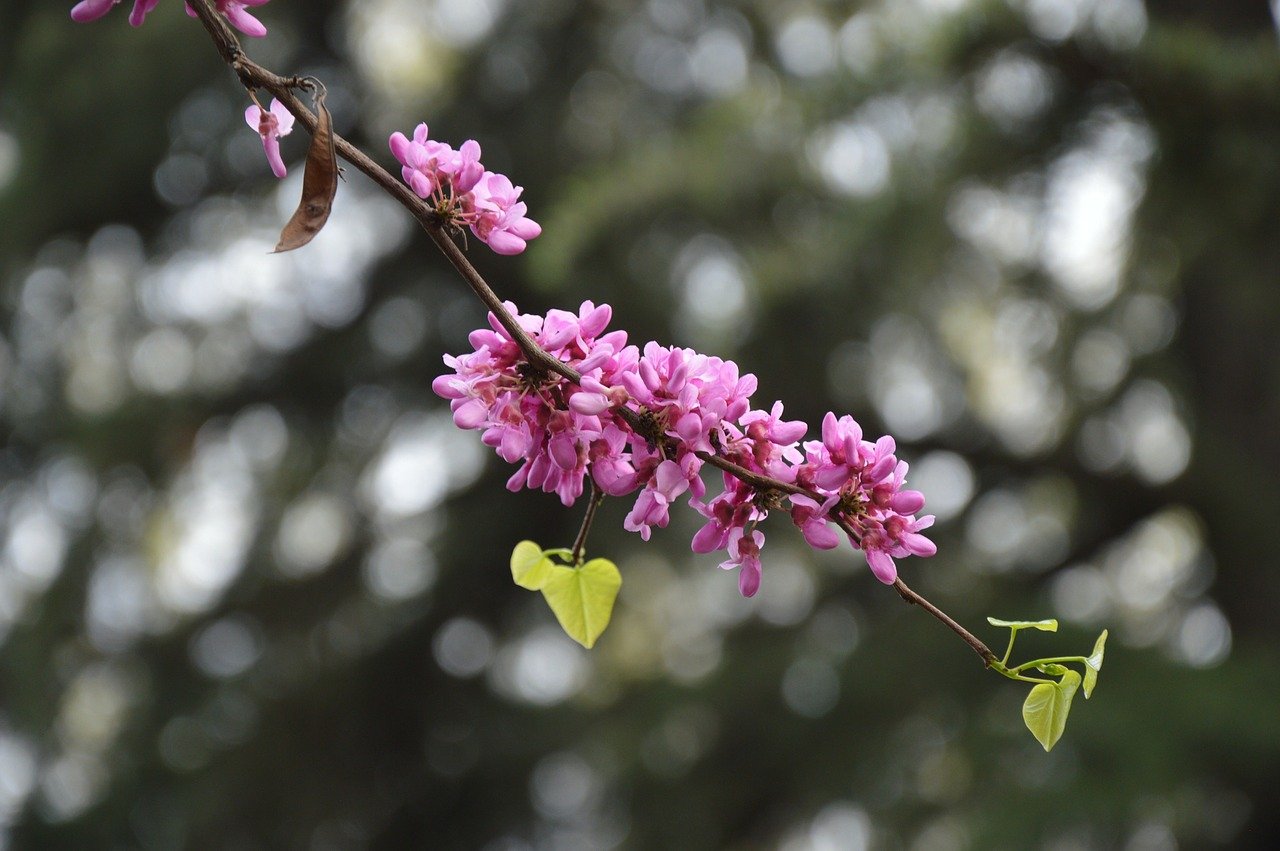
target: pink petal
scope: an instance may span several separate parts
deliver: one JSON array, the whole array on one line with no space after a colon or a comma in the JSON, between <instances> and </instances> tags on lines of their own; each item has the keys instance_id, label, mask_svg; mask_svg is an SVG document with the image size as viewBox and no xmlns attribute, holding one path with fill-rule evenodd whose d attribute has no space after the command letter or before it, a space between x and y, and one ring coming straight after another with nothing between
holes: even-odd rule
<instances>
[{"instance_id":1,"label":"pink petal","mask_svg":"<svg viewBox=\"0 0 1280 851\"><path fill-rule=\"evenodd\" d=\"M251 104L246 109L244 115L245 120L249 127L256 132L259 131L261 120L261 111L257 104Z\"/></svg>"},{"instance_id":2,"label":"pink petal","mask_svg":"<svg viewBox=\"0 0 1280 851\"><path fill-rule=\"evenodd\" d=\"M525 240L513 234L502 231L494 231L489 234L487 243L494 252L501 255L510 256L522 253L526 247Z\"/></svg>"},{"instance_id":3,"label":"pink petal","mask_svg":"<svg viewBox=\"0 0 1280 851\"><path fill-rule=\"evenodd\" d=\"M81 23L91 22L104 16L120 0L83 0L73 7L70 14L72 20Z\"/></svg>"},{"instance_id":4,"label":"pink petal","mask_svg":"<svg viewBox=\"0 0 1280 851\"><path fill-rule=\"evenodd\" d=\"M758 592L761 582L761 567L758 560L753 559L743 563L739 575L739 589L742 596L748 598L752 597Z\"/></svg>"},{"instance_id":5,"label":"pink petal","mask_svg":"<svg viewBox=\"0 0 1280 851\"><path fill-rule=\"evenodd\" d=\"M610 408L610 402L603 394L579 392L569 398L568 405L575 412L586 415L597 415Z\"/></svg>"},{"instance_id":6,"label":"pink petal","mask_svg":"<svg viewBox=\"0 0 1280 851\"><path fill-rule=\"evenodd\" d=\"M692 551L698 553L708 553L723 548L726 542L727 535L716 521L712 520L705 524L695 535L691 543Z\"/></svg>"},{"instance_id":7,"label":"pink petal","mask_svg":"<svg viewBox=\"0 0 1280 851\"><path fill-rule=\"evenodd\" d=\"M553 462L563 470L572 470L576 468L578 461L578 456L576 442L568 434L562 433L549 440L549 448Z\"/></svg>"},{"instance_id":8,"label":"pink petal","mask_svg":"<svg viewBox=\"0 0 1280 851\"><path fill-rule=\"evenodd\" d=\"M526 218L520 218L508 223L506 230L525 240L530 240L540 235L542 231L541 226L533 220Z\"/></svg>"},{"instance_id":9,"label":"pink petal","mask_svg":"<svg viewBox=\"0 0 1280 851\"><path fill-rule=\"evenodd\" d=\"M432 391L442 397L448 399L454 399L461 398L464 394L460 387L461 383L456 375L441 375L432 381Z\"/></svg>"},{"instance_id":10,"label":"pink petal","mask_svg":"<svg viewBox=\"0 0 1280 851\"><path fill-rule=\"evenodd\" d=\"M409 166L409 154L412 143L407 139L403 133L396 131L389 138L388 142L390 150L398 161L405 166Z\"/></svg>"},{"instance_id":11,"label":"pink petal","mask_svg":"<svg viewBox=\"0 0 1280 851\"><path fill-rule=\"evenodd\" d=\"M839 544L840 538L830 527L826 522L814 519L808 522L800 529L806 541L814 548L824 550L836 548Z\"/></svg>"},{"instance_id":12,"label":"pink petal","mask_svg":"<svg viewBox=\"0 0 1280 851\"><path fill-rule=\"evenodd\" d=\"M129 17L129 22L131 26L138 27L142 25L147 14L151 12L160 0L135 0L134 6Z\"/></svg>"},{"instance_id":13,"label":"pink petal","mask_svg":"<svg viewBox=\"0 0 1280 851\"><path fill-rule=\"evenodd\" d=\"M453 412L453 419L457 427L463 429L475 429L488 419L488 407L478 399L471 399L456 408Z\"/></svg>"},{"instance_id":14,"label":"pink petal","mask_svg":"<svg viewBox=\"0 0 1280 851\"><path fill-rule=\"evenodd\" d=\"M274 97L270 106L270 112L276 117L278 124L277 134L282 137L291 133L294 125L295 119L293 115L284 104Z\"/></svg>"},{"instance_id":15,"label":"pink petal","mask_svg":"<svg viewBox=\"0 0 1280 851\"><path fill-rule=\"evenodd\" d=\"M270 166L274 175L278 178L284 178L287 174L287 170L281 156L278 138L275 134L263 136L263 146Z\"/></svg>"},{"instance_id":16,"label":"pink petal","mask_svg":"<svg viewBox=\"0 0 1280 851\"><path fill-rule=\"evenodd\" d=\"M866 553L868 563L874 575L884 584L893 584L897 577L896 566L892 558L882 550L871 550Z\"/></svg>"},{"instance_id":17,"label":"pink petal","mask_svg":"<svg viewBox=\"0 0 1280 851\"><path fill-rule=\"evenodd\" d=\"M242 6L236 3L228 3L223 13L230 23L246 35L253 37L264 37L267 33L267 29L261 22L246 12Z\"/></svg>"},{"instance_id":18,"label":"pink petal","mask_svg":"<svg viewBox=\"0 0 1280 851\"><path fill-rule=\"evenodd\" d=\"M924 536L914 533L908 533L902 536L902 544L908 551L917 556L924 557L928 557L936 554L937 550L936 544Z\"/></svg>"},{"instance_id":19,"label":"pink petal","mask_svg":"<svg viewBox=\"0 0 1280 851\"><path fill-rule=\"evenodd\" d=\"M893 510L899 514L912 515L921 509L925 503L925 496L920 491L906 490L894 495L890 503Z\"/></svg>"}]
</instances>

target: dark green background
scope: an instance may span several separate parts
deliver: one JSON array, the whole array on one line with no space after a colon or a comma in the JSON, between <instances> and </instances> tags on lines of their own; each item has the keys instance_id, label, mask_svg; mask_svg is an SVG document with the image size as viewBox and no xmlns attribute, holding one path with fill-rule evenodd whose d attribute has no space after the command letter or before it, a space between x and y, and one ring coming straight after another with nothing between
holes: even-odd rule
<instances>
[{"instance_id":1,"label":"dark green background","mask_svg":"<svg viewBox=\"0 0 1280 851\"><path fill-rule=\"evenodd\" d=\"M1097 693L1076 705L1064 740L1047 756L1020 725L1021 688L986 672L963 643L874 581L856 553L813 556L784 517L769 523L761 596L746 603L713 558L687 551L698 520L685 511L647 545L621 531L624 500L605 503L590 549L617 561L625 578L612 626L590 655L560 637L541 599L511 585L505 560L521 538L567 547L581 515L546 494L505 492L505 466L449 427L429 384L483 314L425 237L351 169L329 229L296 256L265 256L294 199L306 134L284 140L293 175L278 194L241 112L248 103L200 28L168 0L135 32L120 8L92 26L70 23L65 3L6 2L0 13L0 686L0 848L1079 848L1272 847L1280 836L1280 629L1275 527L1280 511L1280 54L1267 4L1084 0L793 2L273 2L259 13L272 35L246 48L274 70L322 77L339 130L389 166L385 135L427 119L434 138L481 140L488 166L512 175L545 233L517 260L469 249L498 292L530 312L606 301L637 344L653 338L733 358L761 378L758 399L816 423L826 409L853 413L874 436L893 428L916 471L957 469L973 478L936 531L937 557L903 562L904 578L1000 650L1003 638L982 619L1060 617L1061 632L1024 638L1028 654L1085 654L1102 626L1113 636Z\"/></svg>"}]
</instances>

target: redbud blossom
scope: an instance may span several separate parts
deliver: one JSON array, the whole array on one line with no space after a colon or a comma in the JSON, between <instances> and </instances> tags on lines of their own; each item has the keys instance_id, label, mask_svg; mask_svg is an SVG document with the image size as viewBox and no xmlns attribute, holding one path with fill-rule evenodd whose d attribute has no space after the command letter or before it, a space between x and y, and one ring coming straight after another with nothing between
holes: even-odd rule
<instances>
[{"instance_id":1,"label":"redbud blossom","mask_svg":"<svg viewBox=\"0 0 1280 851\"><path fill-rule=\"evenodd\" d=\"M74 21L83 23L93 21L104 16L115 5L122 0L83 0L71 9L71 16ZM158 4L159 0L135 0L133 8L129 16L129 23L135 27L141 26L146 16Z\"/></svg>"},{"instance_id":2,"label":"redbud blossom","mask_svg":"<svg viewBox=\"0 0 1280 851\"><path fill-rule=\"evenodd\" d=\"M232 25L247 35L260 38L268 33L266 27L246 11L244 7L265 5L270 0L216 0L216 9L225 16ZM122 0L82 0L71 9L71 17L74 21L83 23L93 21L106 15L112 7L118 4ZM135 27L141 26L147 16L158 4L160 0L134 0L133 8L129 16L129 23ZM195 13L188 4L185 9L189 16L195 17Z\"/></svg>"},{"instance_id":3,"label":"redbud blossom","mask_svg":"<svg viewBox=\"0 0 1280 851\"><path fill-rule=\"evenodd\" d=\"M244 7L249 6L255 7L264 5L270 0L217 0L216 5L217 10L225 16L231 24L245 34L252 37L264 37L267 33L267 29L262 23L248 13ZM195 17L194 12L188 4L186 8L188 16Z\"/></svg>"},{"instance_id":4,"label":"redbud blossom","mask_svg":"<svg viewBox=\"0 0 1280 851\"><path fill-rule=\"evenodd\" d=\"M524 252L528 241L542 233L540 225L528 218L526 205L518 200L523 188L514 185L506 176L485 170L480 160L481 148L475 140L468 140L456 151L450 145L430 139L426 123L416 126L412 139L397 131L389 137L389 148L402 166L402 177L419 197L432 202L438 215L451 228L468 227L474 235L498 254L512 255Z\"/></svg>"},{"instance_id":5,"label":"redbud blossom","mask_svg":"<svg viewBox=\"0 0 1280 851\"><path fill-rule=\"evenodd\" d=\"M587 475L606 495L621 496L640 491L623 525L648 540L653 527L667 527L671 507L688 491L688 504L708 519L691 541L694 552L726 551L722 568L739 570L739 592L750 597L760 588L764 532L758 527L779 504L776 496L725 472L722 492L708 502L700 473L709 453L758 475L801 488L804 492L785 495L792 521L812 548L829 549L839 546L838 522L854 547L864 551L873 574L886 584L896 580L896 557L933 555L937 547L920 533L934 522L932 516L914 517L924 504L923 494L904 488L908 465L896 459L894 440L887 436L870 443L853 417L826 414L818 441L800 442L808 429L803 421L784 421L781 402L767 411L751 409L756 377L741 373L734 362L650 342L640 352L621 331L605 333L612 309L585 301L576 314L554 309L543 316L517 314L513 305L506 305L521 326L550 356L574 368L582 377L577 385L554 373L531 373L518 345L491 314L489 328L471 333L472 354L444 357L453 372L433 381L434 392L449 400L457 426L483 430L482 440L506 461L522 465L507 483L510 490L529 487L557 493L566 506L582 495ZM442 200L478 158L429 141L422 126L411 141L396 133L391 143L411 185L431 186L429 196ZM644 423L645 434L632 429L635 422Z\"/></svg>"},{"instance_id":6,"label":"redbud blossom","mask_svg":"<svg viewBox=\"0 0 1280 851\"><path fill-rule=\"evenodd\" d=\"M742 596L753 597L759 589L761 580L761 565L759 554L765 539L762 532L754 530L748 535L744 529L734 528L730 534L728 544L729 559L719 565L723 569L740 568L739 577L739 589Z\"/></svg>"},{"instance_id":7,"label":"redbud blossom","mask_svg":"<svg viewBox=\"0 0 1280 851\"><path fill-rule=\"evenodd\" d=\"M244 115L246 123L260 135L268 162L276 178L285 178L287 170L280 153L279 139L292 131L295 118L279 100L273 98L269 110L263 110L256 104L250 105L246 110Z\"/></svg>"}]
</instances>

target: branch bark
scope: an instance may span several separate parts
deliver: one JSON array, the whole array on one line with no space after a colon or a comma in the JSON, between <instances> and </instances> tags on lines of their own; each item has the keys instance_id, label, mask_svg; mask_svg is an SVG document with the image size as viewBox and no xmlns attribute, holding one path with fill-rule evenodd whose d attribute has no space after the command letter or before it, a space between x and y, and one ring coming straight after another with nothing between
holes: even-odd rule
<instances>
[{"instance_id":1,"label":"branch bark","mask_svg":"<svg viewBox=\"0 0 1280 851\"><path fill-rule=\"evenodd\" d=\"M579 373L544 350L529 336L457 245L431 206L357 147L334 132L333 139L337 154L367 176L407 210L423 228L467 284L515 341L530 364L538 370L559 375L577 385L582 380ZM311 134L316 130L317 118L295 94L295 90L312 88L313 84L305 78L280 76L247 58L235 34L214 7L212 0L189 0L189 4L210 35L222 59L235 72L247 91L264 90L280 101ZM699 458L760 491L807 495L823 502L821 496L802 487L755 473L713 453L698 452ZM893 586L907 603L918 605L954 632L974 650L987 666L999 659L989 648L961 625L898 578ZM639 414L626 408L620 408L615 411L636 433L642 433ZM831 517L855 541L858 537L846 518Z\"/></svg>"}]
</instances>

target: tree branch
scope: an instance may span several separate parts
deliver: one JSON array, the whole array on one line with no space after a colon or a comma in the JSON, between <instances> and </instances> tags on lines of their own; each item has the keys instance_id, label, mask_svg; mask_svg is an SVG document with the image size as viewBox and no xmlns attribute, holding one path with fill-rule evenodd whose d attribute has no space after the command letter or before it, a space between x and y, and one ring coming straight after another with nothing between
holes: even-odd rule
<instances>
[{"instance_id":1,"label":"tree branch","mask_svg":"<svg viewBox=\"0 0 1280 851\"><path fill-rule=\"evenodd\" d=\"M557 374L575 384L580 384L581 376L576 370L549 354L530 337L454 241L433 207L350 142L335 133L332 138L338 155L362 172L410 212L468 285L510 335L530 364L543 372ZM214 7L212 0L189 0L189 4L210 35L220 55L250 93L259 89L267 91L281 102L310 133L315 133L318 118L293 94L296 89L311 88L314 84L305 78L280 76L249 59L245 54L237 37ZM699 458L760 491L806 495L823 502L820 495L799 486L756 473L714 453L697 452ZM899 577L893 585L906 602L920 606L958 635L989 665L998 659L987 646L929 601L911 589ZM640 414L623 407L614 410L637 434L642 434ZM855 541L859 537L847 519L840 516L830 516ZM588 512L588 524L598 502L594 497Z\"/></svg>"}]
</instances>

